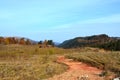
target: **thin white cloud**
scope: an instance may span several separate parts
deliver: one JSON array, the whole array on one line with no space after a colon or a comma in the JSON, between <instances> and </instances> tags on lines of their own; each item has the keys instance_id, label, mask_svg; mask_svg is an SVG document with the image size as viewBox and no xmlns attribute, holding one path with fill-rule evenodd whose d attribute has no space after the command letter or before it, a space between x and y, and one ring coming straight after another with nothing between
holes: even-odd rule
<instances>
[{"instance_id":1,"label":"thin white cloud","mask_svg":"<svg viewBox=\"0 0 120 80\"><path fill-rule=\"evenodd\" d=\"M107 16L99 18L86 20L84 21L80 21L76 23L84 24L88 24L101 23L120 23L120 14L115 14L113 15Z\"/></svg>"},{"instance_id":2,"label":"thin white cloud","mask_svg":"<svg viewBox=\"0 0 120 80\"><path fill-rule=\"evenodd\" d=\"M67 16L71 18L73 17L71 16L74 12L74 9L76 9L76 11L81 11L81 13L83 9L86 9L86 7L93 6L97 6L101 4L106 4L114 2L118 2L119 0L87 0L64 0L58 1L54 0L48 1L49 0L41 1L38 0L30 2L32 1L25 2L27 1L22 0L21 3L19 4L18 1L16 5L14 4L12 7L14 7L15 8L11 8L11 6L10 6L5 5L6 8L2 8L1 6L0 11L1 9L0 18L1 21L0 24L4 25L8 27L21 27L33 25L35 28L34 24L38 24L40 27L44 27L43 23L44 24L53 25L57 23L57 19L58 21L58 23L63 20L67 20L67 17L65 16L69 15ZM58 29L67 29L67 28L75 26L80 24L95 23L108 23L113 22L111 23L120 22L120 14L116 14L118 15L114 15L100 18L87 20L83 21L71 22L68 21L68 23L64 21L66 23L62 23L58 24L59 25L54 28ZM13 3L12 1L9 1L8 4ZM21 6L20 4L23 3L25 3ZM66 10L70 10L70 12L68 11ZM73 9L73 13L71 13L72 11ZM10 11L9 8L7 7L10 7ZM5 4L7 2L6 0ZM43 26L40 25L42 24ZM41 6L42 4L42 8ZM4 18L4 22L3 20ZM27 3L29 4L26 4Z\"/></svg>"},{"instance_id":3,"label":"thin white cloud","mask_svg":"<svg viewBox=\"0 0 120 80\"><path fill-rule=\"evenodd\" d=\"M92 25L97 24L105 24L103 23L107 24L116 23L120 23L120 14L115 14L113 15L107 16L99 18L86 20L82 21L78 21L70 23L65 24L58 26L54 27L54 29L67 30L70 28L75 27L76 29L76 26L80 26L90 24L94 24Z\"/></svg>"}]
</instances>

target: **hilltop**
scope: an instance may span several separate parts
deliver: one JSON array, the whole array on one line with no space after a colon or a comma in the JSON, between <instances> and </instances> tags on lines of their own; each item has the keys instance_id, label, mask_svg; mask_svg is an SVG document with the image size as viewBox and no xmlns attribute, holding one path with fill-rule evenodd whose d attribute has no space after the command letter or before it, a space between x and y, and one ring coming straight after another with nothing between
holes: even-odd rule
<instances>
[{"instance_id":1,"label":"hilltop","mask_svg":"<svg viewBox=\"0 0 120 80\"><path fill-rule=\"evenodd\" d=\"M108 49L113 50L111 49L116 50L120 50L120 48L118 48L120 45L120 38L118 37L109 37L108 35L104 34L99 34L101 35L96 35L84 37L77 37L73 39L67 40L60 44L59 47L66 48L72 48L87 47L96 47Z\"/></svg>"}]
</instances>

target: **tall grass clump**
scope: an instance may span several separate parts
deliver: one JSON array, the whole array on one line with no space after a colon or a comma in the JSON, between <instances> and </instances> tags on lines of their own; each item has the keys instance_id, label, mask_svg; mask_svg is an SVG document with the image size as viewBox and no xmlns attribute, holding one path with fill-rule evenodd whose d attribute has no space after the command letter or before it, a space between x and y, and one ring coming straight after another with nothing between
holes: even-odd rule
<instances>
[{"instance_id":1,"label":"tall grass clump","mask_svg":"<svg viewBox=\"0 0 120 80\"><path fill-rule=\"evenodd\" d=\"M70 58L76 61L78 61L83 62L96 67L100 69L102 69L106 71L110 71L114 72L118 75L120 76L120 52L108 52L104 53L94 52L78 52L80 53L76 52L78 53L72 53L68 55L65 56L68 58Z\"/></svg>"}]
</instances>

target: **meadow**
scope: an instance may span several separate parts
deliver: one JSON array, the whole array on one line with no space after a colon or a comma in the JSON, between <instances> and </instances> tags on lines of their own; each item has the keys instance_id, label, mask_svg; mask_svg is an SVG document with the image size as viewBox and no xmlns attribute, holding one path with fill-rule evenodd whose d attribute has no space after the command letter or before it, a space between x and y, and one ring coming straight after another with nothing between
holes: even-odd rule
<instances>
[{"instance_id":1,"label":"meadow","mask_svg":"<svg viewBox=\"0 0 120 80\"><path fill-rule=\"evenodd\" d=\"M61 74L65 72L68 68L68 66L67 65L56 62L57 56L61 56L61 55L74 60L74 61L78 61L83 62L103 70L107 72L106 73L105 76L113 74L115 74L118 76L120 76L120 52L118 51L106 51L102 49L94 48L88 48L90 47L83 48L65 49L53 47L54 48L39 48L39 46L37 45L20 45L14 44L16 45L0 45L0 80L43 80L52 77L52 76Z\"/></svg>"},{"instance_id":2,"label":"meadow","mask_svg":"<svg viewBox=\"0 0 120 80\"><path fill-rule=\"evenodd\" d=\"M32 44L32 46L20 45L0 45L0 80L42 80L53 76L53 75L62 73L67 70L67 66L63 64L57 63L56 60L56 56L59 54L63 53L64 51L63 49L53 48L39 48L39 46L37 45L33 46Z\"/></svg>"}]
</instances>

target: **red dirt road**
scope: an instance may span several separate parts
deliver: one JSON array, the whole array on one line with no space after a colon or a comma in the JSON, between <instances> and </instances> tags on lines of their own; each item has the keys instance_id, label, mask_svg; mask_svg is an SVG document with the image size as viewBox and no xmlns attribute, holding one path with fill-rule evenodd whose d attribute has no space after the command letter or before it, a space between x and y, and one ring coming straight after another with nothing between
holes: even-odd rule
<instances>
[{"instance_id":1,"label":"red dirt road","mask_svg":"<svg viewBox=\"0 0 120 80\"><path fill-rule=\"evenodd\" d=\"M103 71L96 68L81 62L76 62L71 59L67 59L63 56L59 56L57 60L57 62L66 64L67 66L68 64L69 69L64 73L60 75L56 75L53 77L47 80L105 80L101 77L99 77L99 74Z\"/></svg>"}]
</instances>

